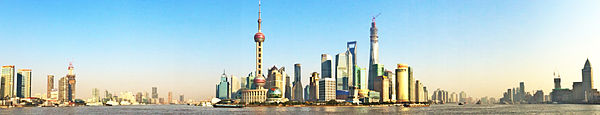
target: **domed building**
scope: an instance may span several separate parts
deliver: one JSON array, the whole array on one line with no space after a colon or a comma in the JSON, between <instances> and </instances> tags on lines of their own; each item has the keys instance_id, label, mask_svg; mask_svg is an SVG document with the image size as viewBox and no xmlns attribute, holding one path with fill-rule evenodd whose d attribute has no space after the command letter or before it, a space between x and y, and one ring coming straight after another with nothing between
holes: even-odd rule
<instances>
[{"instance_id":1,"label":"domed building","mask_svg":"<svg viewBox=\"0 0 600 115\"><path fill-rule=\"evenodd\" d=\"M276 87L271 87L273 88L268 89L267 94L267 98L266 102L269 103L280 103L287 102L288 100L287 98L283 98L283 93L280 88Z\"/></svg>"}]
</instances>

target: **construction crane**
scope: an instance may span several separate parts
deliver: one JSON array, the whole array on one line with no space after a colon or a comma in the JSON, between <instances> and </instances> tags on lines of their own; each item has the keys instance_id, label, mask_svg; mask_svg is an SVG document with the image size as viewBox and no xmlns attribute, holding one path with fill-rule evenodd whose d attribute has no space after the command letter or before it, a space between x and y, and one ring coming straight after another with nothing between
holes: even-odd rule
<instances>
[{"instance_id":1,"label":"construction crane","mask_svg":"<svg viewBox=\"0 0 600 115\"><path fill-rule=\"evenodd\" d=\"M380 15L382 14L380 13L376 14L378 15L373 16L372 21L375 22L375 19Z\"/></svg>"}]
</instances>

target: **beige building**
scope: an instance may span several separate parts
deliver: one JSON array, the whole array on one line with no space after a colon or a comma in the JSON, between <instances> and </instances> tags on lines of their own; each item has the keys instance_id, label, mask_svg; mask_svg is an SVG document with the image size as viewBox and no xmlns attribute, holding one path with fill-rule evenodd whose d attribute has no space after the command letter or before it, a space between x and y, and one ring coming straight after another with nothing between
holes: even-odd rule
<instances>
[{"instance_id":1,"label":"beige building","mask_svg":"<svg viewBox=\"0 0 600 115\"><path fill-rule=\"evenodd\" d=\"M9 65L5 66L2 66L1 79L2 77L1 86L1 91L0 91L2 98L7 98L14 97L14 93L13 91L14 86L13 82L15 67L14 65Z\"/></svg>"},{"instance_id":2,"label":"beige building","mask_svg":"<svg viewBox=\"0 0 600 115\"><path fill-rule=\"evenodd\" d=\"M380 101L378 102L390 102L389 95L389 88L390 90L389 80L387 76L379 76L375 78L374 85L374 90L380 93Z\"/></svg>"},{"instance_id":3,"label":"beige building","mask_svg":"<svg viewBox=\"0 0 600 115\"><path fill-rule=\"evenodd\" d=\"M310 92L309 93L310 101L318 101L319 99L319 84L318 82L320 78L318 73L316 72L314 72L310 75L312 75L310 78L310 84L309 88Z\"/></svg>"},{"instance_id":4,"label":"beige building","mask_svg":"<svg viewBox=\"0 0 600 115\"><path fill-rule=\"evenodd\" d=\"M241 102L247 104L257 102L261 103L266 101L267 97L267 89L262 89L263 88L259 89L255 89L245 90L242 91Z\"/></svg>"},{"instance_id":5,"label":"beige building","mask_svg":"<svg viewBox=\"0 0 600 115\"><path fill-rule=\"evenodd\" d=\"M399 64L397 65L396 74L396 102L409 102L409 91L408 87L409 83L408 74L408 66L403 64Z\"/></svg>"}]
</instances>

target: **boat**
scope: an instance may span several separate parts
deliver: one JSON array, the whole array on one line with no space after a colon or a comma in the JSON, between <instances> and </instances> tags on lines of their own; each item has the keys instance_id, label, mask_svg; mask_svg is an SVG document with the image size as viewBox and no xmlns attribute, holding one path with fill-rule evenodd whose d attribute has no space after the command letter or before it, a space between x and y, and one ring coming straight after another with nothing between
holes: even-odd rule
<instances>
[{"instance_id":1,"label":"boat","mask_svg":"<svg viewBox=\"0 0 600 115\"><path fill-rule=\"evenodd\" d=\"M407 107L428 107L431 105L427 104L405 104L402 106Z\"/></svg>"},{"instance_id":2,"label":"boat","mask_svg":"<svg viewBox=\"0 0 600 115\"><path fill-rule=\"evenodd\" d=\"M462 102L460 103L457 104L459 105L464 105Z\"/></svg>"},{"instance_id":3,"label":"boat","mask_svg":"<svg viewBox=\"0 0 600 115\"><path fill-rule=\"evenodd\" d=\"M481 104L481 100L479 100L475 103L477 104Z\"/></svg>"},{"instance_id":4,"label":"boat","mask_svg":"<svg viewBox=\"0 0 600 115\"><path fill-rule=\"evenodd\" d=\"M218 108L242 108L246 106L242 104L235 104L233 100L222 100L213 105L213 107Z\"/></svg>"}]
</instances>

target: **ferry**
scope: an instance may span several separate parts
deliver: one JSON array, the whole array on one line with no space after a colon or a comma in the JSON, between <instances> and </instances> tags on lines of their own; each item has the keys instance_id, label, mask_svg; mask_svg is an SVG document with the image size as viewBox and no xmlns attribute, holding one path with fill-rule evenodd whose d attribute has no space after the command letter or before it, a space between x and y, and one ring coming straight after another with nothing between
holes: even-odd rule
<instances>
[{"instance_id":1,"label":"ferry","mask_svg":"<svg viewBox=\"0 0 600 115\"><path fill-rule=\"evenodd\" d=\"M242 104L235 104L233 100L222 100L213 105L213 107L218 108L242 108L246 106Z\"/></svg>"}]
</instances>

